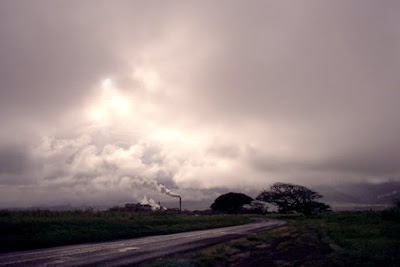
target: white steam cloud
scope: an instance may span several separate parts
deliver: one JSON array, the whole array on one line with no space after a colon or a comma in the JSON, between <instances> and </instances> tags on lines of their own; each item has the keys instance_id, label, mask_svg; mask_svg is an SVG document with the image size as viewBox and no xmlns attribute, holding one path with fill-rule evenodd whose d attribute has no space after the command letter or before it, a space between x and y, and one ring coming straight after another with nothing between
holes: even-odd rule
<instances>
[{"instance_id":1,"label":"white steam cloud","mask_svg":"<svg viewBox=\"0 0 400 267\"><path fill-rule=\"evenodd\" d=\"M162 194L164 194L173 197L179 198L180 196L180 195L173 192L163 185L158 183L154 180L149 180L145 178L141 178L134 180L134 181L132 186L134 187L136 185L143 186L154 190Z\"/></svg>"},{"instance_id":2,"label":"white steam cloud","mask_svg":"<svg viewBox=\"0 0 400 267\"><path fill-rule=\"evenodd\" d=\"M150 198L148 200L147 196L143 196L145 197L140 201L140 204L145 205L150 205L153 211L154 210L160 210L161 208L161 206L154 201L154 200Z\"/></svg>"}]
</instances>

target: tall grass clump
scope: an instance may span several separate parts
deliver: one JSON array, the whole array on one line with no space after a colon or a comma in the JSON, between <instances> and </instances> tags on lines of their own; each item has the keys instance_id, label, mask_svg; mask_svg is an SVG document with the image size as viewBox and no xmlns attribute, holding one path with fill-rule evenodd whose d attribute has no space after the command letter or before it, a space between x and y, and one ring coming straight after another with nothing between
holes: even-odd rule
<instances>
[{"instance_id":1,"label":"tall grass clump","mask_svg":"<svg viewBox=\"0 0 400 267\"><path fill-rule=\"evenodd\" d=\"M395 221L400 222L400 199L397 199L393 201L393 205L394 204L392 208L382 211L381 214L382 218L386 220L391 220Z\"/></svg>"},{"instance_id":2,"label":"tall grass clump","mask_svg":"<svg viewBox=\"0 0 400 267\"><path fill-rule=\"evenodd\" d=\"M365 213L349 213L329 215L324 218L321 223L327 234L331 239L343 249L344 253L343 255L349 265L353 266L380 265L380 264L397 266L400 262L400 224L391 220L384 219L383 213L375 212L367 212Z\"/></svg>"}]
</instances>

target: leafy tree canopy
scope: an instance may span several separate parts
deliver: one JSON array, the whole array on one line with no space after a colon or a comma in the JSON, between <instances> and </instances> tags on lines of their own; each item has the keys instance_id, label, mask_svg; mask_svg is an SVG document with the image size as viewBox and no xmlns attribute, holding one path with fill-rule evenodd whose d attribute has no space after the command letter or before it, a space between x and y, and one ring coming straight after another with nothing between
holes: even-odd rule
<instances>
[{"instance_id":1,"label":"leafy tree canopy","mask_svg":"<svg viewBox=\"0 0 400 267\"><path fill-rule=\"evenodd\" d=\"M278 211L282 213L288 213L297 212L302 213L306 215L310 215L316 213L330 210L330 206L320 202L314 201L317 199L322 198L322 195L303 186L286 183L276 183L271 186L269 191L264 190L256 199L264 201L275 205L278 207Z\"/></svg>"},{"instance_id":2,"label":"leafy tree canopy","mask_svg":"<svg viewBox=\"0 0 400 267\"><path fill-rule=\"evenodd\" d=\"M240 193L237 193L231 192L226 194L225 194L218 197L211 206L212 211L213 210L220 211L230 213L238 213L244 204L250 204L253 200L252 198L244 194Z\"/></svg>"}]
</instances>

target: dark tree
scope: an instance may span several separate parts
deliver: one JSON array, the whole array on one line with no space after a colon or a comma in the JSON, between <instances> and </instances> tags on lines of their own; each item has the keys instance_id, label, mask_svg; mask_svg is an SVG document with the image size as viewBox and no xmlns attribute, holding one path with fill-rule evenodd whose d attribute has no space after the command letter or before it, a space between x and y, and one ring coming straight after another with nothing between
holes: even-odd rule
<instances>
[{"instance_id":1,"label":"dark tree","mask_svg":"<svg viewBox=\"0 0 400 267\"><path fill-rule=\"evenodd\" d=\"M238 213L244 204L250 204L253 200L252 198L244 194L240 193L235 193L232 192L225 194L218 197L211 206L211 209L216 211L220 211L230 213Z\"/></svg>"},{"instance_id":2,"label":"dark tree","mask_svg":"<svg viewBox=\"0 0 400 267\"><path fill-rule=\"evenodd\" d=\"M264 190L256 199L264 201L275 205L278 207L278 211L282 213L288 213L297 212L309 215L325 211L330 211L330 206L320 202L314 201L317 199L322 198L322 195L303 186L291 184L283 183L276 183L271 186L269 191Z\"/></svg>"},{"instance_id":3,"label":"dark tree","mask_svg":"<svg viewBox=\"0 0 400 267\"><path fill-rule=\"evenodd\" d=\"M252 213L259 214L264 214L268 213L268 208L265 202L263 201L255 200L250 203L250 211L251 209Z\"/></svg>"}]
</instances>

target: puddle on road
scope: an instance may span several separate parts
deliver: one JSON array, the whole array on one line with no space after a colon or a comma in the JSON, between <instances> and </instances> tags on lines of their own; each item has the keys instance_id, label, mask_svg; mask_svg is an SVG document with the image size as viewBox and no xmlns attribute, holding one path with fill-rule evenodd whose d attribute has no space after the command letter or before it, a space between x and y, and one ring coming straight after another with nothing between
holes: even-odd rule
<instances>
[{"instance_id":1,"label":"puddle on road","mask_svg":"<svg viewBox=\"0 0 400 267\"><path fill-rule=\"evenodd\" d=\"M131 250L137 250L141 248L137 247L125 247L127 248L123 248L119 249L119 252L125 252Z\"/></svg>"}]
</instances>

